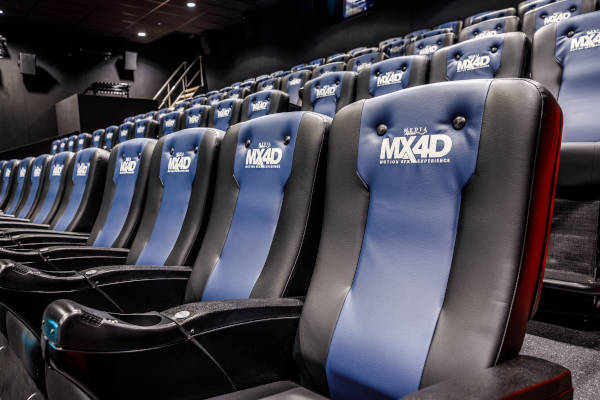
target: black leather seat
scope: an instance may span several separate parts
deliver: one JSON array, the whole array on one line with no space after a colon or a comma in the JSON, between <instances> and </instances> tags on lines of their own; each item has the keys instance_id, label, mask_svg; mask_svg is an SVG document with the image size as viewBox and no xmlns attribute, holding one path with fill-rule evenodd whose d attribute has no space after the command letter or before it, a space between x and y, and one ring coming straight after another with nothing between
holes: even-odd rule
<instances>
[{"instance_id":1,"label":"black leather seat","mask_svg":"<svg viewBox=\"0 0 600 400\"><path fill-rule=\"evenodd\" d=\"M412 394L412 399L449 397L565 399L573 395L569 371L550 362L518 355L541 283L560 142L560 109L550 93L530 80L480 80L422 85L353 104L337 114L330 133L323 227L314 275L304 305L301 299L280 299L285 273L267 284L265 272L284 265L273 252L286 253L291 249L279 240L279 228L303 229L304 223L278 224L270 248L250 244L262 231L245 219L236 221L247 186L241 175L246 152L269 139L249 134L260 124L279 138L285 134L267 123L281 118L289 127L292 116L288 113L259 118L234 127L225 137L222 152L241 154L238 162L221 156L218 182L231 182L217 191L218 214L212 214L209 229L218 223L219 241L207 234L185 300L219 300L182 305L163 312L131 315L101 312L67 300L53 302L44 312L42 345L48 368L46 381L49 399L126 398L203 398L210 395L244 389L221 399L397 398ZM262 213L247 212L252 221L263 223ZM296 152L305 128L300 124ZM288 216L283 202L280 219ZM230 176L238 176L239 189Z\"/></svg>"},{"instance_id":2,"label":"black leather seat","mask_svg":"<svg viewBox=\"0 0 600 400\"><path fill-rule=\"evenodd\" d=\"M427 36L423 38L418 38L407 45L405 53L407 55L424 55L429 57L439 49L453 44L456 40L455 34L447 32L432 36Z\"/></svg>"},{"instance_id":3,"label":"black leather seat","mask_svg":"<svg viewBox=\"0 0 600 400\"><path fill-rule=\"evenodd\" d=\"M58 153L58 149L60 142L60 140L55 140L51 143L51 147L50 154L53 155Z\"/></svg>"},{"instance_id":4,"label":"black leather seat","mask_svg":"<svg viewBox=\"0 0 600 400\"><path fill-rule=\"evenodd\" d=\"M515 16L508 16L499 18L491 19L477 23L463 29L460 34L459 38L459 42L471 39L484 38L500 34L519 31L520 21L519 17Z\"/></svg>"},{"instance_id":5,"label":"black leather seat","mask_svg":"<svg viewBox=\"0 0 600 400\"><path fill-rule=\"evenodd\" d=\"M104 144L104 129L96 129L92 134L92 141L90 147L93 147L102 148Z\"/></svg>"},{"instance_id":6,"label":"black leather seat","mask_svg":"<svg viewBox=\"0 0 600 400\"><path fill-rule=\"evenodd\" d=\"M536 31L541 28L547 25L560 22L566 20L575 16L594 11L598 8L598 0L565 0L545 5L534 9L525 13L522 22L522 30L532 41Z\"/></svg>"},{"instance_id":7,"label":"black leather seat","mask_svg":"<svg viewBox=\"0 0 600 400\"><path fill-rule=\"evenodd\" d=\"M271 114L286 112L289 110L289 97L286 93L279 90L262 90L246 97L242 105L241 116L241 121L245 121L266 115Z\"/></svg>"},{"instance_id":8,"label":"black leather seat","mask_svg":"<svg viewBox=\"0 0 600 400\"><path fill-rule=\"evenodd\" d=\"M312 73L312 79L317 78L327 73L334 72L344 71L346 66L345 61L337 61L339 62L334 62L321 65L315 68Z\"/></svg>"},{"instance_id":9,"label":"black leather seat","mask_svg":"<svg viewBox=\"0 0 600 400\"><path fill-rule=\"evenodd\" d=\"M173 111L163 116L159 122L158 133L157 132L158 137L161 137L183 129L185 120L185 111Z\"/></svg>"},{"instance_id":10,"label":"black leather seat","mask_svg":"<svg viewBox=\"0 0 600 400\"><path fill-rule=\"evenodd\" d=\"M20 208L22 203L26 197L26 188L30 179L30 175L32 172L32 166L34 159L33 157L26 157L18 163L15 169L11 175L15 175L15 181L13 184L13 189L9 195L3 213L7 215L14 215Z\"/></svg>"},{"instance_id":11,"label":"black leather seat","mask_svg":"<svg viewBox=\"0 0 600 400\"><path fill-rule=\"evenodd\" d=\"M159 136L159 123L155 120L151 118L147 117L142 119L136 120L134 129L133 138L146 138L157 139ZM171 112L160 115L158 121L160 121L167 115Z\"/></svg>"},{"instance_id":12,"label":"black leather seat","mask_svg":"<svg viewBox=\"0 0 600 400\"><path fill-rule=\"evenodd\" d=\"M92 137L93 136L88 133L82 133L77 136L77 145L76 149L77 151L82 150L91 146Z\"/></svg>"},{"instance_id":13,"label":"black leather seat","mask_svg":"<svg viewBox=\"0 0 600 400\"><path fill-rule=\"evenodd\" d=\"M497 18L501 18L509 16L513 16L517 15L517 11L514 7L510 7L504 9L489 11L480 12L466 18L464 22L464 27L484 21Z\"/></svg>"},{"instance_id":14,"label":"black leather seat","mask_svg":"<svg viewBox=\"0 0 600 400\"><path fill-rule=\"evenodd\" d=\"M191 106L185 113L184 125L184 129L202 127L207 127L211 107L205 105L197 104Z\"/></svg>"},{"instance_id":15,"label":"black leather seat","mask_svg":"<svg viewBox=\"0 0 600 400\"><path fill-rule=\"evenodd\" d=\"M1 177L2 181L0 192L0 210L4 209L8 203L12 195L16 180L18 175L17 170L20 160L16 159L11 159L5 163L1 171L2 175Z\"/></svg>"},{"instance_id":16,"label":"black leather seat","mask_svg":"<svg viewBox=\"0 0 600 400\"><path fill-rule=\"evenodd\" d=\"M302 110L320 113L329 117L333 117L337 111L354 101L356 88L356 73L347 71L342 71L338 72L330 72L313 79L305 83L303 90Z\"/></svg>"},{"instance_id":17,"label":"black leather seat","mask_svg":"<svg viewBox=\"0 0 600 400\"><path fill-rule=\"evenodd\" d=\"M346 66L346 70L353 71L358 73L364 69L369 68L372 64L385 59L389 57L385 53L381 52L372 52L356 55L349 60Z\"/></svg>"},{"instance_id":18,"label":"black leather seat","mask_svg":"<svg viewBox=\"0 0 600 400\"><path fill-rule=\"evenodd\" d=\"M241 110L243 101L239 99L227 99L225 100L219 101L212 106L209 116L209 126L225 132L230 126L239 122L241 117Z\"/></svg>"},{"instance_id":19,"label":"black leather seat","mask_svg":"<svg viewBox=\"0 0 600 400\"><path fill-rule=\"evenodd\" d=\"M304 86L305 82L309 81L311 77L311 71L307 70L298 70L291 73L282 78L281 89L283 92L287 93L289 97L289 101L291 105L302 106L302 99L300 95L300 89Z\"/></svg>"}]
</instances>

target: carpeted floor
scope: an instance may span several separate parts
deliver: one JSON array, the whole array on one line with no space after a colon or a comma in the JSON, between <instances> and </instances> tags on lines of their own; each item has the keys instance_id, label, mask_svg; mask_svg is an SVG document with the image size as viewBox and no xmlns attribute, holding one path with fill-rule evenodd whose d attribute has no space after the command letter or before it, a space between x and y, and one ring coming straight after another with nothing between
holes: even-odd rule
<instances>
[{"instance_id":1,"label":"carpeted floor","mask_svg":"<svg viewBox=\"0 0 600 400\"><path fill-rule=\"evenodd\" d=\"M589 331L577 330L560 326L538 321L531 321L529 325L528 330L522 349L521 354L539 357L559 364L570 369L572 373L573 385L575 390L574 399L579 400L600 400L600 331Z\"/></svg>"}]
</instances>

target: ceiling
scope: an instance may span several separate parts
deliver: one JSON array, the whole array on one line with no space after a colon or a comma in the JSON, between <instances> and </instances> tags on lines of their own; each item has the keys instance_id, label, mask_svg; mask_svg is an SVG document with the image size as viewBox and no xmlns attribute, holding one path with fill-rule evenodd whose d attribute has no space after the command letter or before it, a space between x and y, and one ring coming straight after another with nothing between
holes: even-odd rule
<instances>
[{"instance_id":1,"label":"ceiling","mask_svg":"<svg viewBox=\"0 0 600 400\"><path fill-rule=\"evenodd\" d=\"M148 43L176 31L191 34L199 34L208 30L221 29L240 21L249 13L279 4L282 0L122 0L0 0L0 9L5 12L0 18L5 18L54 27L97 35L121 37L134 42ZM185 6L188 1L196 2L196 7L192 8ZM143 38L137 36L137 32L144 32L148 35Z\"/></svg>"}]
</instances>

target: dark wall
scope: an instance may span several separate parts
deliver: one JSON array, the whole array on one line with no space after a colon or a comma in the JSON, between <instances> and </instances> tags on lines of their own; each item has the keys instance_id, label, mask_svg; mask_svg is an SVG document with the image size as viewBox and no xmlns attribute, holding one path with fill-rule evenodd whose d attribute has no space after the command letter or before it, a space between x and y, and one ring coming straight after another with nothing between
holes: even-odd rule
<instances>
[{"instance_id":1,"label":"dark wall","mask_svg":"<svg viewBox=\"0 0 600 400\"><path fill-rule=\"evenodd\" d=\"M182 51L183 45L171 46L173 38L163 40L151 45L138 45L111 38L98 39L82 37L72 33L62 33L49 30L34 31L17 27L0 27L2 33L8 40L10 59L0 59L0 151L48 138L57 135L55 110L54 105L59 101L75 93L82 93L94 81L126 82L131 84L130 96L134 98L151 98L172 72L183 60L187 51ZM34 77L20 74L17 63L19 52L33 53L37 55L37 73ZM138 51L138 66L135 72L124 71L122 58L125 50ZM103 52L111 52L112 56L104 56Z\"/></svg>"},{"instance_id":2,"label":"dark wall","mask_svg":"<svg viewBox=\"0 0 600 400\"><path fill-rule=\"evenodd\" d=\"M340 22L332 21L323 6L319 6L320 0L315 0L316 4L312 11L305 0L299 2L290 0L286 6L254 16L226 30L209 34L207 39L212 53L207 58L207 82L210 89L218 89L233 82L282 69L288 69L292 66L309 60L361 46L375 45L383 39L404 34L417 29L428 27L451 20L461 19L480 11L499 9L518 5L516 0L471 0L423 1L376 0L376 6L366 13Z\"/></svg>"}]
</instances>

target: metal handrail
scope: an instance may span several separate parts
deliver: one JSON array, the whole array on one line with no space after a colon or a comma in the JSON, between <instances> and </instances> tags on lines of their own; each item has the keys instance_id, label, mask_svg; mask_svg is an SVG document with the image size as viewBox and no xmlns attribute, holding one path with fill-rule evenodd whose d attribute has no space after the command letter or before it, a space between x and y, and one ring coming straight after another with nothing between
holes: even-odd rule
<instances>
[{"instance_id":1,"label":"metal handrail","mask_svg":"<svg viewBox=\"0 0 600 400\"><path fill-rule=\"evenodd\" d=\"M202 67L201 56L196 57L188 66L187 62L182 63L158 92L154 98L155 101L166 86L168 91L161 102L158 108L163 108L166 102L171 107L171 95L182 85L181 93L180 91L178 97L188 88L189 88L199 75L202 79L201 71ZM192 68L198 63L199 69L189 80L188 76ZM175 82L171 82L175 77L179 71L184 65L186 68ZM200 81L200 86L202 86L204 82Z\"/></svg>"},{"instance_id":2,"label":"metal handrail","mask_svg":"<svg viewBox=\"0 0 600 400\"><path fill-rule=\"evenodd\" d=\"M159 89L153 98L153 100L155 100L159 97L161 92L167 87L168 87L171 81L177 74L181 69L186 67L187 63L187 61L183 61L180 65L172 74L167 80L163 86Z\"/></svg>"}]
</instances>

